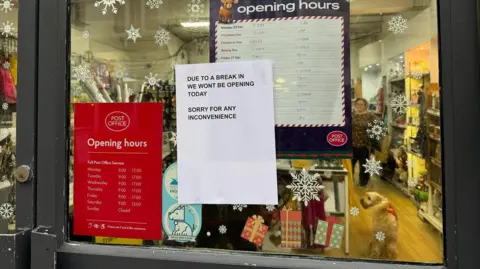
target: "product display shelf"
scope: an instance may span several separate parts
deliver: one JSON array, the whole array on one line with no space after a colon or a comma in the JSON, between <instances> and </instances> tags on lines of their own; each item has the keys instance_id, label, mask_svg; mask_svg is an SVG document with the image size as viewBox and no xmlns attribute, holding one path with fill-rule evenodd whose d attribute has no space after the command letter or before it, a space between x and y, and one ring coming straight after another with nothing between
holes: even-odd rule
<instances>
[{"instance_id":1,"label":"product display shelf","mask_svg":"<svg viewBox=\"0 0 480 269\"><path fill-rule=\"evenodd\" d=\"M433 227L443 234L443 225L442 220L440 220L436 217L434 215L433 196L433 192L435 187L431 183L427 183L428 189L428 193L427 212L423 212L423 211L419 209L418 212L419 217L423 220L425 220L430 223Z\"/></svg>"},{"instance_id":2,"label":"product display shelf","mask_svg":"<svg viewBox=\"0 0 480 269\"><path fill-rule=\"evenodd\" d=\"M325 210L327 214L332 215L345 217L345 253L349 255L349 216L348 211L349 203L348 196L349 198L348 181L348 171L343 166L339 169L319 168L313 166L307 171L311 173L323 175L324 185L326 191L331 190L333 191L333 199L328 199L325 203ZM289 173L294 171L297 172L303 169L299 168L294 168L289 160L277 160L277 171ZM335 176L343 176L343 182L339 182L334 180L327 179Z\"/></svg>"}]
</instances>

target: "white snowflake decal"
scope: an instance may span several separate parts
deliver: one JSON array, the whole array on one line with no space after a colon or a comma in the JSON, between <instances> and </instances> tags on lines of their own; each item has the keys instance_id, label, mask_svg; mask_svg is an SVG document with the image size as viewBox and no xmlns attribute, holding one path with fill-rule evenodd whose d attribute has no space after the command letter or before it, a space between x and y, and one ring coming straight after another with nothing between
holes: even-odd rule
<instances>
[{"instance_id":1,"label":"white snowflake decal","mask_svg":"<svg viewBox=\"0 0 480 269\"><path fill-rule=\"evenodd\" d=\"M9 61L5 61L2 65L3 69L9 69L10 67L10 62Z\"/></svg>"},{"instance_id":2,"label":"white snowflake decal","mask_svg":"<svg viewBox=\"0 0 480 269\"><path fill-rule=\"evenodd\" d=\"M155 36L154 35L155 41L155 43L162 45L166 45L170 39L170 33L167 31L163 29L159 30L157 30Z\"/></svg>"},{"instance_id":3,"label":"white snowflake decal","mask_svg":"<svg viewBox=\"0 0 480 269\"><path fill-rule=\"evenodd\" d=\"M148 0L146 3L146 4L150 9L154 9L154 8L158 9L163 2L162 0Z\"/></svg>"},{"instance_id":4,"label":"white snowflake decal","mask_svg":"<svg viewBox=\"0 0 480 269\"><path fill-rule=\"evenodd\" d=\"M128 35L127 40L129 39L133 40L134 43L136 43L137 38L141 38L142 37L139 33L140 28L137 29L132 26L134 25L131 25L130 29L126 30L124 31L126 31Z\"/></svg>"},{"instance_id":5,"label":"white snowflake decal","mask_svg":"<svg viewBox=\"0 0 480 269\"><path fill-rule=\"evenodd\" d=\"M78 80L83 82L92 81L93 79L92 75L91 75L89 67L85 65L79 65L81 66L74 67L73 73Z\"/></svg>"},{"instance_id":6,"label":"white snowflake decal","mask_svg":"<svg viewBox=\"0 0 480 269\"><path fill-rule=\"evenodd\" d=\"M5 11L6 14L8 11L12 11L13 4L12 1L8 0L3 0L3 1L0 5L1 8L0 9L1 11Z\"/></svg>"},{"instance_id":7,"label":"white snowflake decal","mask_svg":"<svg viewBox=\"0 0 480 269\"><path fill-rule=\"evenodd\" d=\"M276 206L275 208L275 205L266 205L266 207L267 211L271 212L275 210Z\"/></svg>"},{"instance_id":8,"label":"white snowflake decal","mask_svg":"<svg viewBox=\"0 0 480 269\"><path fill-rule=\"evenodd\" d=\"M294 194L292 200L296 200L302 202L307 206L311 200L315 200L320 201L319 195L319 191L325 187L318 183L317 178L309 174L305 168L303 168L300 174L295 173L291 173L293 180L291 184L286 187L292 190Z\"/></svg>"},{"instance_id":9,"label":"white snowflake decal","mask_svg":"<svg viewBox=\"0 0 480 269\"><path fill-rule=\"evenodd\" d=\"M151 72L149 76L145 76L146 81L145 82L147 86L147 88L152 88L152 89L157 86L157 87L161 86L159 84L160 80L161 79L157 78L157 74L153 75Z\"/></svg>"},{"instance_id":10,"label":"white snowflake decal","mask_svg":"<svg viewBox=\"0 0 480 269\"><path fill-rule=\"evenodd\" d=\"M384 122L379 120L374 120L373 123L369 123L368 126L367 133L370 138L374 139L379 140L386 135L387 129L387 128Z\"/></svg>"},{"instance_id":11,"label":"white snowflake decal","mask_svg":"<svg viewBox=\"0 0 480 269\"><path fill-rule=\"evenodd\" d=\"M3 102L2 107L3 110L7 110L9 106L8 103L4 103Z\"/></svg>"},{"instance_id":12,"label":"white snowflake decal","mask_svg":"<svg viewBox=\"0 0 480 269\"><path fill-rule=\"evenodd\" d=\"M172 137L168 140L172 142L173 142L174 146L178 145L177 144L177 134L174 132L170 132L172 133Z\"/></svg>"},{"instance_id":13,"label":"white snowflake decal","mask_svg":"<svg viewBox=\"0 0 480 269\"><path fill-rule=\"evenodd\" d=\"M0 206L0 216L4 219L8 219L12 217L14 213L14 207L9 203L5 203Z\"/></svg>"},{"instance_id":14,"label":"white snowflake decal","mask_svg":"<svg viewBox=\"0 0 480 269\"><path fill-rule=\"evenodd\" d=\"M375 234L376 240L380 241L384 241L386 237L385 233L380 231Z\"/></svg>"},{"instance_id":15,"label":"white snowflake decal","mask_svg":"<svg viewBox=\"0 0 480 269\"><path fill-rule=\"evenodd\" d=\"M407 20L400 15L399 15L397 16L392 17L390 21L388 21L388 30L393 33L397 35L400 34L402 34L408 29Z\"/></svg>"},{"instance_id":16,"label":"white snowflake decal","mask_svg":"<svg viewBox=\"0 0 480 269\"><path fill-rule=\"evenodd\" d=\"M227 227L224 225L220 225L218 229L220 234L226 234L227 230Z\"/></svg>"},{"instance_id":17,"label":"white snowflake decal","mask_svg":"<svg viewBox=\"0 0 480 269\"><path fill-rule=\"evenodd\" d=\"M416 178L410 178L409 180L408 178L407 184L409 188L415 188L417 186L418 182Z\"/></svg>"},{"instance_id":18,"label":"white snowflake decal","mask_svg":"<svg viewBox=\"0 0 480 269\"><path fill-rule=\"evenodd\" d=\"M404 96L399 94L399 95L394 96L394 97L391 102L390 105L393 111L399 114L405 114L405 112L407 108L408 105L406 100Z\"/></svg>"},{"instance_id":19,"label":"white snowflake decal","mask_svg":"<svg viewBox=\"0 0 480 269\"><path fill-rule=\"evenodd\" d=\"M121 5L124 5L126 1L122 0L101 0L95 2L94 6L97 7L101 5L105 7L102 10L102 14L104 15L106 14L109 7L110 7L113 13L116 14L118 10L116 6L115 6L117 2Z\"/></svg>"},{"instance_id":20,"label":"white snowflake decal","mask_svg":"<svg viewBox=\"0 0 480 269\"><path fill-rule=\"evenodd\" d=\"M356 217L357 216L358 216L360 212L359 209L360 208L355 207L351 207L350 209L350 213L351 215Z\"/></svg>"},{"instance_id":21,"label":"white snowflake decal","mask_svg":"<svg viewBox=\"0 0 480 269\"><path fill-rule=\"evenodd\" d=\"M88 39L90 36L90 34L88 30L84 30L86 31L83 31L82 36L84 39Z\"/></svg>"},{"instance_id":22,"label":"white snowflake decal","mask_svg":"<svg viewBox=\"0 0 480 269\"><path fill-rule=\"evenodd\" d=\"M190 0L192 1L188 4L188 8L187 10L190 16L191 17L198 20L198 19L203 12L204 10L204 5L201 0Z\"/></svg>"},{"instance_id":23,"label":"white snowflake decal","mask_svg":"<svg viewBox=\"0 0 480 269\"><path fill-rule=\"evenodd\" d=\"M2 26L0 26L0 30L2 35L8 37L12 35L13 35L13 31L16 29L13 27L13 23L11 23L8 21L5 23L6 22L2 22Z\"/></svg>"},{"instance_id":24,"label":"white snowflake decal","mask_svg":"<svg viewBox=\"0 0 480 269\"><path fill-rule=\"evenodd\" d=\"M380 161L376 161L374 156L370 159L367 159L366 161L367 163L363 165L366 169L365 173L369 173L371 177L372 176L375 174L380 175L380 170L382 170L382 168L380 164Z\"/></svg>"},{"instance_id":25,"label":"white snowflake decal","mask_svg":"<svg viewBox=\"0 0 480 269\"><path fill-rule=\"evenodd\" d=\"M233 209L234 211L237 210L241 212L242 212L244 208L247 208L247 205L241 204L235 204L234 206L233 204Z\"/></svg>"}]
</instances>

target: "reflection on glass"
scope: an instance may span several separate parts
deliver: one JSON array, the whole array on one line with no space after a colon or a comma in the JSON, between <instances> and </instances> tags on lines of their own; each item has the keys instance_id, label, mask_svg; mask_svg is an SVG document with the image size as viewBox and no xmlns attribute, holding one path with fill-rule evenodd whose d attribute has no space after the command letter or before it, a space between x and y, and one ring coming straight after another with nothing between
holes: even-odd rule
<instances>
[{"instance_id":1,"label":"reflection on glass","mask_svg":"<svg viewBox=\"0 0 480 269\"><path fill-rule=\"evenodd\" d=\"M70 240L112 244L170 246L252 251L266 253L439 263L443 260L442 228L442 192L440 103L436 9L436 1L424 1L420 7L406 2L394 7L371 0L350 2L350 71L352 90L353 160L321 159L312 160L278 159L277 164L279 205L201 205L201 218L187 210L184 216L184 228L196 236L195 240L168 240L175 221L163 227L164 241L154 241L120 238L70 236ZM71 48L71 118L73 122L73 103L163 102L163 167L165 175L169 175L167 193L173 197L176 192L176 173L166 169L176 162L176 118L174 69L177 64L208 63L210 41L209 2L203 0L149 1L79 1L72 3ZM307 27L299 28L293 40L273 39L285 52L273 52L265 49L269 36L263 23L257 23L249 45L255 48L251 55L252 59L267 59L275 57L287 68L293 63L303 65L295 75L279 69L286 75L275 79L275 91L286 95L310 86L304 80L311 75L315 78L328 76L328 71L306 53L322 49L313 45L320 38L308 32ZM307 120L309 111L317 111L314 100L304 99L292 103L298 120ZM254 222L253 216L261 217L264 232L258 241L245 234L245 226ZM315 198L307 203L294 201L293 197L302 188L305 181L322 187L308 189ZM73 177L73 158L70 158L70 189L73 194ZM70 155L76 153L71 142ZM291 54L292 60L281 60ZM72 194L69 209L73 208Z\"/></svg>"},{"instance_id":2,"label":"reflection on glass","mask_svg":"<svg viewBox=\"0 0 480 269\"><path fill-rule=\"evenodd\" d=\"M17 55L18 11L17 4L12 1L5 0L1 3L0 8L0 234L10 233L15 232L15 187L14 170L16 166L15 156L16 142L16 124L17 72Z\"/></svg>"}]
</instances>

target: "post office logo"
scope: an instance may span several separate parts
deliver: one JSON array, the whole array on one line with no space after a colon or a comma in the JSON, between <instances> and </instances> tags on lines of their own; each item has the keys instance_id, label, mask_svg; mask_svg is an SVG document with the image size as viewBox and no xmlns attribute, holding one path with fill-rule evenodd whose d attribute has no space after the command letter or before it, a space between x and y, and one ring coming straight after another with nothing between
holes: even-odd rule
<instances>
[{"instance_id":1,"label":"post office logo","mask_svg":"<svg viewBox=\"0 0 480 269\"><path fill-rule=\"evenodd\" d=\"M108 114L105 119L105 124L108 129L115 132L120 132L125 130L129 127L130 123L131 122L129 117L126 113L119 111L115 111Z\"/></svg>"},{"instance_id":2,"label":"post office logo","mask_svg":"<svg viewBox=\"0 0 480 269\"><path fill-rule=\"evenodd\" d=\"M327 136L327 142L331 145L337 147L338 147L342 146L346 144L348 140L348 137L344 132L340 131L331 131Z\"/></svg>"}]
</instances>

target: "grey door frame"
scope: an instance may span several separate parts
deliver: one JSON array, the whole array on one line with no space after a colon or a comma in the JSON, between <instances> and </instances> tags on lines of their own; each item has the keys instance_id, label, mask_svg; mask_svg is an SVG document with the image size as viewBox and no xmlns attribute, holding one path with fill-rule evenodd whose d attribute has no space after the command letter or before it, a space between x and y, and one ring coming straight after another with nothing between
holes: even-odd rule
<instances>
[{"instance_id":1,"label":"grey door frame","mask_svg":"<svg viewBox=\"0 0 480 269\"><path fill-rule=\"evenodd\" d=\"M7 269L26 269L30 268L31 249L31 231L36 225L36 155L37 85L38 19L38 6L36 1L19 0L18 19L18 40L17 93L16 136L16 166L26 165L30 166L32 178L24 183L15 183L16 193L16 232L12 234L0 234L0 245L2 248L0 252L0 267Z\"/></svg>"},{"instance_id":2,"label":"grey door frame","mask_svg":"<svg viewBox=\"0 0 480 269\"><path fill-rule=\"evenodd\" d=\"M123 269L140 268L144 269L181 267L186 268L242 268L250 266L261 268L333 268L339 269L368 268L400 269L435 268L462 269L477 268L478 254L472 243L480 241L480 235L476 230L479 226L480 184L476 178L479 172L478 157L480 150L480 124L473 124L480 119L480 83L479 79L480 61L476 2L471 0L438 0L440 56L440 78L442 97L442 119L444 194L444 232L445 240L444 265L370 262L355 260L338 260L327 258L301 258L290 256L264 255L253 253L187 249L110 246L67 242L68 190L67 152L68 148L69 57L70 39L69 7L67 1L41 0L39 16L42 20L39 25L39 56L38 85L39 89L38 104L38 155L37 218L37 227L32 234L32 269L56 268L75 269L108 268Z\"/></svg>"}]
</instances>

